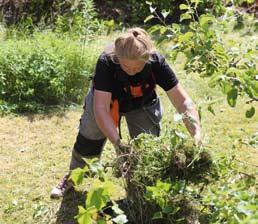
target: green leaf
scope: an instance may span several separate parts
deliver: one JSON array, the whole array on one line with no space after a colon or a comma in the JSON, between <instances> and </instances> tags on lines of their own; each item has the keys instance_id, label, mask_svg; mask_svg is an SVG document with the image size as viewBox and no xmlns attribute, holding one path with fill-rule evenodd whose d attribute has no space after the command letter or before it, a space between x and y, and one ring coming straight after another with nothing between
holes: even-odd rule
<instances>
[{"instance_id":1,"label":"green leaf","mask_svg":"<svg viewBox=\"0 0 258 224\"><path fill-rule=\"evenodd\" d=\"M91 159L84 159L87 165L88 164L90 166L92 164L100 161L99 158L95 157Z\"/></svg>"},{"instance_id":2,"label":"green leaf","mask_svg":"<svg viewBox=\"0 0 258 224\"><path fill-rule=\"evenodd\" d=\"M184 20L191 19L192 18L190 14L188 13L184 13L180 15L180 22L182 22Z\"/></svg>"},{"instance_id":3,"label":"green leaf","mask_svg":"<svg viewBox=\"0 0 258 224\"><path fill-rule=\"evenodd\" d=\"M255 112L255 108L253 106L248 110L246 111L245 116L248 118L250 118L254 116Z\"/></svg>"},{"instance_id":4,"label":"green leaf","mask_svg":"<svg viewBox=\"0 0 258 224\"><path fill-rule=\"evenodd\" d=\"M120 215L124 213L125 212L118 207L118 204L115 203L112 207L112 209L115 213Z\"/></svg>"},{"instance_id":5,"label":"green leaf","mask_svg":"<svg viewBox=\"0 0 258 224\"><path fill-rule=\"evenodd\" d=\"M208 83L208 85L210 88L214 88L218 83L219 85L219 81L222 79L222 75L220 73L216 73L212 75Z\"/></svg>"},{"instance_id":6,"label":"green leaf","mask_svg":"<svg viewBox=\"0 0 258 224\"><path fill-rule=\"evenodd\" d=\"M162 212L155 212L152 218L152 220L158 219L162 219L163 217L163 216Z\"/></svg>"},{"instance_id":7,"label":"green leaf","mask_svg":"<svg viewBox=\"0 0 258 224\"><path fill-rule=\"evenodd\" d=\"M183 132L176 130L175 133L179 138L180 139L185 139L186 137L186 136Z\"/></svg>"},{"instance_id":8,"label":"green leaf","mask_svg":"<svg viewBox=\"0 0 258 224\"><path fill-rule=\"evenodd\" d=\"M149 30L148 28L148 32L151 34L156 32L160 30L162 27L161 25L157 24L158 25L151 26Z\"/></svg>"},{"instance_id":9,"label":"green leaf","mask_svg":"<svg viewBox=\"0 0 258 224\"><path fill-rule=\"evenodd\" d=\"M106 221L104 220L99 220L98 219L97 224L106 224Z\"/></svg>"},{"instance_id":10,"label":"green leaf","mask_svg":"<svg viewBox=\"0 0 258 224\"><path fill-rule=\"evenodd\" d=\"M128 221L127 217L123 214L122 214L120 215L119 215L115 218L112 219L112 221L118 224L123 224L128 222Z\"/></svg>"},{"instance_id":11,"label":"green leaf","mask_svg":"<svg viewBox=\"0 0 258 224\"><path fill-rule=\"evenodd\" d=\"M212 16L204 15L203 14L200 18L200 22L199 20L200 26L204 29L208 29L209 25L210 26L214 19Z\"/></svg>"},{"instance_id":12,"label":"green leaf","mask_svg":"<svg viewBox=\"0 0 258 224\"><path fill-rule=\"evenodd\" d=\"M80 185L83 181L84 176L85 172L84 169L80 168L78 168L74 169L71 173L70 179L71 179L75 185Z\"/></svg>"},{"instance_id":13,"label":"green leaf","mask_svg":"<svg viewBox=\"0 0 258 224\"><path fill-rule=\"evenodd\" d=\"M248 216L252 215L252 210L249 209L250 205L249 207L248 204L242 201L242 202L239 203L237 207L237 211L240 213L244 213L247 217Z\"/></svg>"},{"instance_id":14,"label":"green leaf","mask_svg":"<svg viewBox=\"0 0 258 224\"><path fill-rule=\"evenodd\" d=\"M235 107L238 94L238 90L236 88L232 88L227 94L227 99L228 103L231 107Z\"/></svg>"},{"instance_id":15,"label":"green leaf","mask_svg":"<svg viewBox=\"0 0 258 224\"><path fill-rule=\"evenodd\" d=\"M155 12L156 8L153 8L151 5L149 8L151 13Z\"/></svg>"},{"instance_id":16,"label":"green leaf","mask_svg":"<svg viewBox=\"0 0 258 224\"><path fill-rule=\"evenodd\" d=\"M188 10L189 8L189 6L185 4L180 4L179 6L180 10Z\"/></svg>"},{"instance_id":17,"label":"green leaf","mask_svg":"<svg viewBox=\"0 0 258 224\"><path fill-rule=\"evenodd\" d=\"M162 34L163 35L167 31L167 27L164 26L164 27L162 27L160 28L160 34ZM165 37L165 36L164 36ZM166 39L166 38L165 39Z\"/></svg>"},{"instance_id":18,"label":"green leaf","mask_svg":"<svg viewBox=\"0 0 258 224\"><path fill-rule=\"evenodd\" d=\"M167 214L171 214L172 213L174 209L173 206L169 205L167 206L165 206L162 210L163 213Z\"/></svg>"},{"instance_id":19,"label":"green leaf","mask_svg":"<svg viewBox=\"0 0 258 224\"><path fill-rule=\"evenodd\" d=\"M224 94L226 94L230 91L232 87L231 86L228 82L221 82L220 85L221 85L221 89Z\"/></svg>"},{"instance_id":20,"label":"green leaf","mask_svg":"<svg viewBox=\"0 0 258 224\"><path fill-rule=\"evenodd\" d=\"M157 188L161 190L161 189L165 191L165 192L169 192L170 188L171 188L171 184L169 183L163 182L159 180L158 180L156 184Z\"/></svg>"},{"instance_id":21,"label":"green leaf","mask_svg":"<svg viewBox=\"0 0 258 224\"><path fill-rule=\"evenodd\" d=\"M194 35L194 33L192 32L187 32L184 34L179 36L178 40L180 43L183 42L187 42L191 40Z\"/></svg>"},{"instance_id":22,"label":"green leaf","mask_svg":"<svg viewBox=\"0 0 258 224\"><path fill-rule=\"evenodd\" d=\"M254 96L258 96L258 80L257 79L255 80L249 80L248 84L251 86L249 87L253 89L253 94Z\"/></svg>"},{"instance_id":23,"label":"green leaf","mask_svg":"<svg viewBox=\"0 0 258 224\"><path fill-rule=\"evenodd\" d=\"M239 69L234 67L230 67L227 71L227 74L236 75L237 75L241 74L241 70L239 70Z\"/></svg>"},{"instance_id":24,"label":"green leaf","mask_svg":"<svg viewBox=\"0 0 258 224\"><path fill-rule=\"evenodd\" d=\"M79 210L79 212L77 216L74 217L77 219L77 220L79 224L92 224L93 222L93 220L91 218L91 214L81 206L78 206Z\"/></svg>"},{"instance_id":25,"label":"green leaf","mask_svg":"<svg viewBox=\"0 0 258 224\"><path fill-rule=\"evenodd\" d=\"M86 203L87 207L95 206L97 210L101 210L107 203L109 201L109 197L106 193L103 188L97 188L99 189L94 189L89 191L87 196Z\"/></svg>"},{"instance_id":26,"label":"green leaf","mask_svg":"<svg viewBox=\"0 0 258 224\"><path fill-rule=\"evenodd\" d=\"M96 161L91 164L90 165L90 169L93 173L100 174L104 169L104 168L100 162L101 161Z\"/></svg>"},{"instance_id":27,"label":"green leaf","mask_svg":"<svg viewBox=\"0 0 258 224\"><path fill-rule=\"evenodd\" d=\"M145 18L144 23L145 23L152 19L153 17L154 19L154 15L149 15L149 16Z\"/></svg>"},{"instance_id":28,"label":"green leaf","mask_svg":"<svg viewBox=\"0 0 258 224\"><path fill-rule=\"evenodd\" d=\"M179 24L173 23L172 25L172 29L174 33L176 33L180 32L181 28Z\"/></svg>"},{"instance_id":29,"label":"green leaf","mask_svg":"<svg viewBox=\"0 0 258 224\"><path fill-rule=\"evenodd\" d=\"M164 18L164 19L169 15L170 11L171 10L165 11L167 10L162 10L162 12L161 13Z\"/></svg>"},{"instance_id":30,"label":"green leaf","mask_svg":"<svg viewBox=\"0 0 258 224\"><path fill-rule=\"evenodd\" d=\"M191 0L191 3L195 3L195 7L196 6L199 4L200 0Z\"/></svg>"},{"instance_id":31,"label":"green leaf","mask_svg":"<svg viewBox=\"0 0 258 224\"><path fill-rule=\"evenodd\" d=\"M227 54L225 48L222 44L218 43L216 43L212 45L212 47L215 51L217 56L218 54L220 58L228 59L227 58Z\"/></svg>"},{"instance_id":32,"label":"green leaf","mask_svg":"<svg viewBox=\"0 0 258 224\"><path fill-rule=\"evenodd\" d=\"M92 207L89 207L85 210L91 215L96 214L98 212L95 206L90 206Z\"/></svg>"},{"instance_id":33,"label":"green leaf","mask_svg":"<svg viewBox=\"0 0 258 224\"><path fill-rule=\"evenodd\" d=\"M115 185L114 182L110 181L105 181L103 185L104 190L105 189L104 193L107 195L109 195L116 192L114 189L115 189Z\"/></svg>"},{"instance_id":34,"label":"green leaf","mask_svg":"<svg viewBox=\"0 0 258 224\"><path fill-rule=\"evenodd\" d=\"M162 211L166 214L173 214L173 215L177 213L180 209L180 207L176 207L170 206L169 205L165 207Z\"/></svg>"},{"instance_id":35,"label":"green leaf","mask_svg":"<svg viewBox=\"0 0 258 224\"><path fill-rule=\"evenodd\" d=\"M170 139L170 142L173 149L177 144L179 140L179 137L177 135L173 134Z\"/></svg>"}]
</instances>

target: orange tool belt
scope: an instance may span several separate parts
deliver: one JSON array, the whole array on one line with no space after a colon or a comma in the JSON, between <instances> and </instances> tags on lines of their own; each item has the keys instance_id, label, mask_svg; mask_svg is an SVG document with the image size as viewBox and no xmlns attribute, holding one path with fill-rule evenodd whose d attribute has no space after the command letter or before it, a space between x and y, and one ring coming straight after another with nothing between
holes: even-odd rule
<instances>
[{"instance_id":1,"label":"orange tool belt","mask_svg":"<svg viewBox=\"0 0 258 224\"><path fill-rule=\"evenodd\" d=\"M130 91L133 97L142 97L143 95L142 89L141 86L130 86Z\"/></svg>"},{"instance_id":2,"label":"orange tool belt","mask_svg":"<svg viewBox=\"0 0 258 224\"><path fill-rule=\"evenodd\" d=\"M116 127L119 127L120 123L119 105L119 103L117 99L116 99L112 101L110 109L110 113ZM141 97L143 96L143 92L142 91L141 86L130 86L130 90L129 90L133 98L134 97Z\"/></svg>"},{"instance_id":3,"label":"orange tool belt","mask_svg":"<svg viewBox=\"0 0 258 224\"><path fill-rule=\"evenodd\" d=\"M119 103L117 99L116 99L114 100L113 100L111 104L110 113L116 127L116 128L119 127L120 118L119 109Z\"/></svg>"},{"instance_id":4,"label":"orange tool belt","mask_svg":"<svg viewBox=\"0 0 258 224\"><path fill-rule=\"evenodd\" d=\"M114 99L111 103L110 108L110 114L112 118L115 125L115 127L119 129L119 134L120 138L122 138L121 133L120 121L119 104L118 99ZM131 96L131 97L135 98L137 97L141 97L143 96L142 87L140 86L129 86L127 92L129 92ZM126 89L125 90L126 92Z\"/></svg>"}]
</instances>

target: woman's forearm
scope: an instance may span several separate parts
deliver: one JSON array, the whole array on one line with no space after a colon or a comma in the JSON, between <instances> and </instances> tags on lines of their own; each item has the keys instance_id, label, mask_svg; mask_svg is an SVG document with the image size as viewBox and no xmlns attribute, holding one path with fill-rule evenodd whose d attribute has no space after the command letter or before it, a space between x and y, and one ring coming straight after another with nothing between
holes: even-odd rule
<instances>
[{"instance_id":1,"label":"woman's forearm","mask_svg":"<svg viewBox=\"0 0 258 224\"><path fill-rule=\"evenodd\" d=\"M201 138L201 126L198 113L193 102L190 97L180 84L177 85L177 86L167 92L169 98L176 109L180 114L184 114L184 118L183 120L186 127L192 137L198 142Z\"/></svg>"},{"instance_id":2,"label":"woman's forearm","mask_svg":"<svg viewBox=\"0 0 258 224\"><path fill-rule=\"evenodd\" d=\"M112 118L110 115L109 111L107 111L103 108L94 108L94 112L97 124L105 136L114 144L119 140L119 135L116 128Z\"/></svg>"}]
</instances>

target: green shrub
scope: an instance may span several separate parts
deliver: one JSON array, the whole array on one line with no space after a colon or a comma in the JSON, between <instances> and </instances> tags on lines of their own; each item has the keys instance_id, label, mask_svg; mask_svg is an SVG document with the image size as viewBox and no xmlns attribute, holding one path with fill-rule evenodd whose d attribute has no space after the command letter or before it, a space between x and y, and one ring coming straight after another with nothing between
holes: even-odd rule
<instances>
[{"instance_id":1,"label":"green shrub","mask_svg":"<svg viewBox=\"0 0 258 224\"><path fill-rule=\"evenodd\" d=\"M247 97L247 103L253 103L257 101L258 88L256 78L256 53L255 37L251 37L248 42L241 43L236 37L230 40L223 39L228 29L228 23L234 24L238 24L236 16L230 13L223 18L219 19L210 14L203 14L198 17L197 9L199 1L193 0L189 0L192 4L181 4L180 9L184 12L181 16L181 21L188 21L189 25L176 24L166 25L164 20L162 25L158 24L153 26L149 29L149 33L156 34L159 44L166 43L171 45L166 48L166 53L174 62L178 55L184 55L185 59L184 64L184 69L187 74L197 74L204 78L209 78L209 87L213 88L216 86L220 87L222 93L226 94L227 102L231 107L235 107L239 97ZM255 21L253 16L247 16L246 20L248 24L243 35L249 35L255 32ZM250 104L250 108L246 112L246 117L249 118L253 117L255 113L255 107ZM214 114L211 103L207 109ZM150 18L154 17L156 13L154 11ZM161 22L164 19L160 18Z\"/></svg>"},{"instance_id":2,"label":"green shrub","mask_svg":"<svg viewBox=\"0 0 258 224\"><path fill-rule=\"evenodd\" d=\"M166 18L166 23L176 22L180 22L180 16L182 13L180 10L180 4L184 4L186 5L190 4L191 0L148 0L150 1L142 0L114 1L110 0L107 1L95 0L96 8L98 14L105 18L111 18L117 21L132 24L143 24L146 17L150 14L149 5L153 5L151 11L155 9L155 10L159 16L163 16L164 12L169 12L169 14ZM248 5L255 4L255 0L239 0L233 1L227 0L223 1L219 0L194 0L194 2L198 4L197 10L200 15L208 11L212 14L216 16L222 16L226 11L226 7L231 5L240 6L243 4ZM158 19L151 21L154 23L160 23Z\"/></svg>"},{"instance_id":3,"label":"green shrub","mask_svg":"<svg viewBox=\"0 0 258 224\"><path fill-rule=\"evenodd\" d=\"M26 21L31 20L31 25L45 25L49 26L53 25L56 20L59 16L65 16L70 18L70 21L72 21L76 15L80 14L85 17L92 18L96 16L95 6L93 0L80 0L74 1L64 0L66 1L60 0L25 0L21 1L13 0L7 0L0 3L0 19L4 21L8 26L15 24L17 25Z\"/></svg>"},{"instance_id":4,"label":"green shrub","mask_svg":"<svg viewBox=\"0 0 258 224\"><path fill-rule=\"evenodd\" d=\"M67 39L58 39L55 34L51 33L45 34L36 34L33 38L17 40L11 39L2 42L0 46L0 98L3 102L15 105L16 111L34 111L42 107L50 105L57 105L71 103L80 103L85 93L89 83L89 76L93 73L96 59L97 58L96 51L89 50L87 47L78 42Z\"/></svg>"},{"instance_id":5,"label":"green shrub","mask_svg":"<svg viewBox=\"0 0 258 224\"><path fill-rule=\"evenodd\" d=\"M70 3L67 2L65 3L69 5L70 9L65 13L58 15L55 21L54 30L58 33L70 33L80 35L92 35L92 34L96 35L96 33L101 33L104 28L105 30L105 22L102 20L96 18L97 14L95 8L95 6L93 0L79 0L76 5L75 1L72 5L71 1Z\"/></svg>"}]
</instances>

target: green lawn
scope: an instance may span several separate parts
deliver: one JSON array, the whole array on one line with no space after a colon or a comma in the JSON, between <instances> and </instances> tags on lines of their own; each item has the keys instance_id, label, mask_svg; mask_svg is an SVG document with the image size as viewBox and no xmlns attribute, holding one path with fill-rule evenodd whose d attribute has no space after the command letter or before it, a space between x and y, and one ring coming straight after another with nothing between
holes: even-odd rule
<instances>
[{"instance_id":1,"label":"green lawn","mask_svg":"<svg viewBox=\"0 0 258 224\"><path fill-rule=\"evenodd\" d=\"M74 223L73 218L77 211L77 204L83 204L84 196L82 192L72 192L62 200L51 200L49 194L52 188L68 170L71 149L73 145L78 130L77 127L81 112L81 107L77 107L66 111L60 111L42 115L11 115L0 117L0 164L1 168L0 177L0 223L6 224L21 223L58 223L67 224ZM225 96L215 89L210 89L207 84L207 81L195 76L188 75L182 72L181 64L178 62L173 66L178 75L179 80L197 104L203 108L202 117L202 122L204 138L204 144L214 153L222 151L230 154L234 153L239 163L239 167L245 172L254 174L257 169L258 160L257 149L248 144L251 137L257 130L257 122L258 118L257 114L250 119L245 118L245 111L249 108L244 99L238 100L236 108L230 108L227 104ZM174 126L173 117L174 111L163 91L159 89L165 113L162 123L163 127L171 123L172 128ZM110 143L108 143L102 156L104 161L110 161L114 156L114 151ZM207 96L212 96L216 101L214 108L216 116L212 115L207 109ZM117 189L117 194L113 197L118 198L124 195L123 187ZM125 125L123 125L123 135L126 139L127 131ZM115 181L121 183L121 180L117 180L111 177Z\"/></svg>"}]
</instances>

